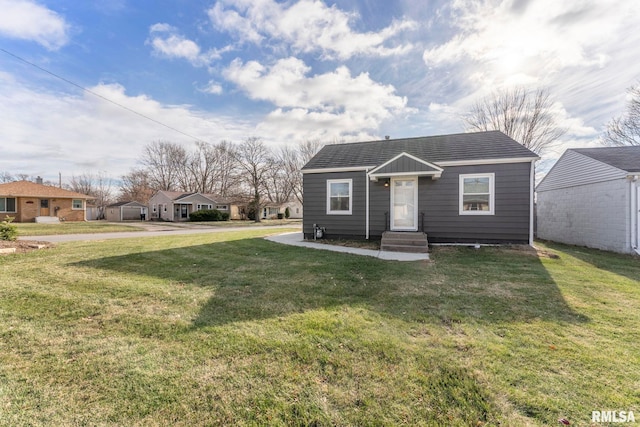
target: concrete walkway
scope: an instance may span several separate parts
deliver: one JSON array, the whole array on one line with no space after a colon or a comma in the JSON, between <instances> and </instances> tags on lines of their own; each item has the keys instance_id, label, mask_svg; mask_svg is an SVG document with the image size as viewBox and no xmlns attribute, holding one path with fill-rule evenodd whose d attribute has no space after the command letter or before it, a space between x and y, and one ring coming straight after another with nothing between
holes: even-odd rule
<instances>
[{"instance_id":1,"label":"concrete walkway","mask_svg":"<svg viewBox=\"0 0 640 427\"><path fill-rule=\"evenodd\" d=\"M342 246L332 245L324 243L317 243L310 241L304 240L302 233L298 232L292 233L285 233L273 236L269 236L264 239L278 243L308 248L354 254L373 257L385 260L404 261L420 261L429 260L429 254L421 254L394 252L357 248Z\"/></svg>"},{"instance_id":2,"label":"concrete walkway","mask_svg":"<svg viewBox=\"0 0 640 427\"><path fill-rule=\"evenodd\" d=\"M150 237L174 235L214 233L238 231L258 229L283 229L295 227L295 225L282 225L245 227L216 227L196 226L188 227L169 225L150 225L145 226L146 231L122 232L100 233L75 234L59 235L29 236L19 237L19 240L23 240L44 241L53 243L57 243L79 241L90 241L129 238Z\"/></svg>"}]
</instances>

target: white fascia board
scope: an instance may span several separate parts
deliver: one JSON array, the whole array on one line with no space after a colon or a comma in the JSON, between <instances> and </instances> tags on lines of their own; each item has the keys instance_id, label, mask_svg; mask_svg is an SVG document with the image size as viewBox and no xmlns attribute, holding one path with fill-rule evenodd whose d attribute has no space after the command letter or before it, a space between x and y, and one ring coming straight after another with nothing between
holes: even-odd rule
<instances>
[{"instance_id":1,"label":"white fascia board","mask_svg":"<svg viewBox=\"0 0 640 427\"><path fill-rule=\"evenodd\" d=\"M352 167L330 168L308 169L300 171L304 174L324 173L345 172L354 172L365 171L365 172L369 169L375 166L363 166L361 167Z\"/></svg>"},{"instance_id":2,"label":"white fascia board","mask_svg":"<svg viewBox=\"0 0 640 427\"><path fill-rule=\"evenodd\" d=\"M402 157L407 157L415 161L441 172L443 171L443 169L432 163L426 161L410 154L405 152L402 152L386 162L372 170L369 175L376 176L376 171L377 171L392 163Z\"/></svg>"},{"instance_id":3,"label":"white fascia board","mask_svg":"<svg viewBox=\"0 0 640 427\"><path fill-rule=\"evenodd\" d=\"M497 164L520 163L530 162L534 162L541 159L540 157L524 157L520 158L515 158L493 159L466 160L464 161L444 161L436 163L440 166L467 166L474 165Z\"/></svg>"},{"instance_id":4,"label":"white fascia board","mask_svg":"<svg viewBox=\"0 0 640 427\"><path fill-rule=\"evenodd\" d=\"M388 173L380 174L369 174L370 180L376 181L380 178L401 177L412 176L416 177L417 176L431 176L437 178L441 177L442 169L436 171L409 172Z\"/></svg>"}]
</instances>

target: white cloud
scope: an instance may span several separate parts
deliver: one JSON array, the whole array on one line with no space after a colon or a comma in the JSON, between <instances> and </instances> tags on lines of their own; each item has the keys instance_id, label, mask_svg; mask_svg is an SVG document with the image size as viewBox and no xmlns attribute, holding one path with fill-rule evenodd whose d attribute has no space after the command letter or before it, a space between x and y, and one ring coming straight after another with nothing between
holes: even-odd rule
<instances>
[{"instance_id":1,"label":"white cloud","mask_svg":"<svg viewBox=\"0 0 640 427\"><path fill-rule=\"evenodd\" d=\"M195 42L179 34L177 28L165 23L158 23L150 26L150 38L145 43L152 46L154 54L169 58L179 58L188 60L195 66L203 66L209 64L212 60L220 58L222 52L230 50L230 46L220 50L212 49L206 52L202 52L200 46Z\"/></svg>"},{"instance_id":2,"label":"white cloud","mask_svg":"<svg viewBox=\"0 0 640 427\"><path fill-rule=\"evenodd\" d=\"M457 34L444 43L425 50L423 57L426 64L434 67L471 62L485 66L489 75L496 80L512 79L514 84L541 78L570 67L603 67L608 61L604 46L612 40L620 38L619 31L629 19L634 19L640 11L639 3L635 0L622 0L613 7L606 2L575 0L566 1L546 0L527 1L523 0L455 0L450 7L451 16L444 16L459 27Z\"/></svg>"},{"instance_id":3,"label":"white cloud","mask_svg":"<svg viewBox=\"0 0 640 427\"><path fill-rule=\"evenodd\" d=\"M295 58L285 58L268 67L256 61L243 62L238 59L232 62L224 74L226 78L237 85L252 99L268 101L274 104L277 108L267 116L262 126L274 125L270 129L286 127L293 129L304 129L313 134L323 131L327 135L335 136L349 134L359 131L365 132L377 129L383 121L391 119L395 116L414 112L407 106L407 98L395 95L395 88L390 85L383 85L373 81L367 73L362 73L354 77L346 66L339 66L335 71L322 74L307 76L311 70L302 60Z\"/></svg>"},{"instance_id":4,"label":"white cloud","mask_svg":"<svg viewBox=\"0 0 640 427\"><path fill-rule=\"evenodd\" d=\"M56 50L68 43L70 26L61 15L35 2L27 0L0 0L0 35L13 38L33 41L41 45L50 50Z\"/></svg>"},{"instance_id":5,"label":"white cloud","mask_svg":"<svg viewBox=\"0 0 640 427\"><path fill-rule=\"evenodd\" d=\"M413 44L393 43L393 38L405 31L415 29L418 25L413 21L406 19L395 21L389 26L377 32L362 33L353 30L352 25L359 15L340 10L336 6L328 7L324 2L316 0L303 0L293 3L278 3L273 0L265 0L257 2L247 1L224 0L216 3L208 12L210 19L216 28L231 33L245 42L259 44L266 40L270 43L284 43L296 53L320 52L327 58L347 59L357 55L376 56L387 56L404 54L413 49Z\"/></svg>"},{"instance_id":6,"label":"white cloud","mask_svg":"<svg viewBox=\"0 0 640 427\"><path fill-rule=\"evenodd\" d=\"M223 89L221 85L215 81L211 80L207 84L201 91L205 93L216 95L219 95L223 93Z\"/></svg>"},{"instance_id":7,"label":"white cloud","mask_svg":"<svg viewBox=\"0 0 640 427\"><path fill-rule=\"evenodd\" d=\"M255 133L255 124L194 109L184 105L164 105L146 95L128 96L124 87L117 84L99 84L89 89L113 101L155 120L193 136L187 136L151 121L88 93L64 94L37 89L30 89L20 84L19 77L0 72L0 116L5 124L0 129L3 151L0 161L0 171L38 175L51 179L57 178L57 171L62 172L63 177L90 171L106 171L110 176L117 178L136 166L143 146L155 140L168 140L178 142L190 148L196 138L211 142L217 142L223 139L238 141Z\"/></svg>"}]
</instances>

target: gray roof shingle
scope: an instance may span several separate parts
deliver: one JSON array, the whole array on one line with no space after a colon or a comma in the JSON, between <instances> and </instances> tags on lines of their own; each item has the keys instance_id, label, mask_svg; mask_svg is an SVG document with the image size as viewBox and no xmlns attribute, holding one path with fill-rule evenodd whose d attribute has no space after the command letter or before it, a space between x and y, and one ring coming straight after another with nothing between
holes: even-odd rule
<instances>
[{"instance_id":1,"label":"gray roof shingle","mask_svg":"<svg viewBox=\"0 0 640 427\"><path fill-rule=\"evenodd\" d=\"M581 154L609 165L628 172L640 172L640 146L628 146L624 147L603 147L593 148L571 149L574 151Z\"/></svg>"},{"instance_id":2,"label":"gray roof shingle","mask_svg":"<svg viewBox=\"0 0 640 427\"><path fill-rule=\"evenodd\" d=\"M326 145L302 168L306 170L374 166L378 166L403 152L410 154L425 161L433 163L452 161L471 161L493 159L528 158L535 159L537 155L500 131L489 131L424 137L395 139L353 143Z\"/></svg>"}]
</instances>

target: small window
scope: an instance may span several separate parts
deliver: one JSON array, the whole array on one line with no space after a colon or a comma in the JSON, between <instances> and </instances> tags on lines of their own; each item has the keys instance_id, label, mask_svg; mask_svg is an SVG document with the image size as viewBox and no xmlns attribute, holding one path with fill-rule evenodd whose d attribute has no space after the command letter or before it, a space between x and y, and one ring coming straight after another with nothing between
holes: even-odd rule
<instances>
[{"instance_id":1,"label":"small window","mask_svg":"<svg viewBox=\"0 0 640 427\"><path fill-rule=\"evenodd\" d=\"M83 207L83 203L82 199L73 199L72 202L72 209L77 210L81 210Z\"/></svg>"},{"instance_id":2,"label":"small window","mask_svg":"<svg viewBox=\"0 0 640 427\"><path fill-rule=\"evenodd\" d=\"M8 212L15 213L16 211L16 198L0 198L0 212Z\"/></svg>"},{"instance_id":3,"label":"small window","mask_svg":"<svg viewBox=\"0 0 640 427\"><path fill-rule=\"evenodd\" d=\"M494 182L495 174L491 173L485 174L466 174L460 175L460 200L459 215L494 215L494 198L495 194L494 187Z\"/></svg>"},{"instance_id":4,"label":"small window","mask_svg":"<svg viewBox=\"0 0 640 427\"><path fill-rule=\"evenodd\" d=\"M228 206L226 205L216 205L216 209L219 210L228 210Z\"/></svg>"},{"instance_id":5,"label":"small window","mask_svg":"<svg viewBox=\"0 0 640 427\"><path fill-rule=\"evenodd\" d=\"M344 179L342 180L327 180L327 214L339 214L348 215L352 214L352 179Z\"/></svg>"}]
</instances>

